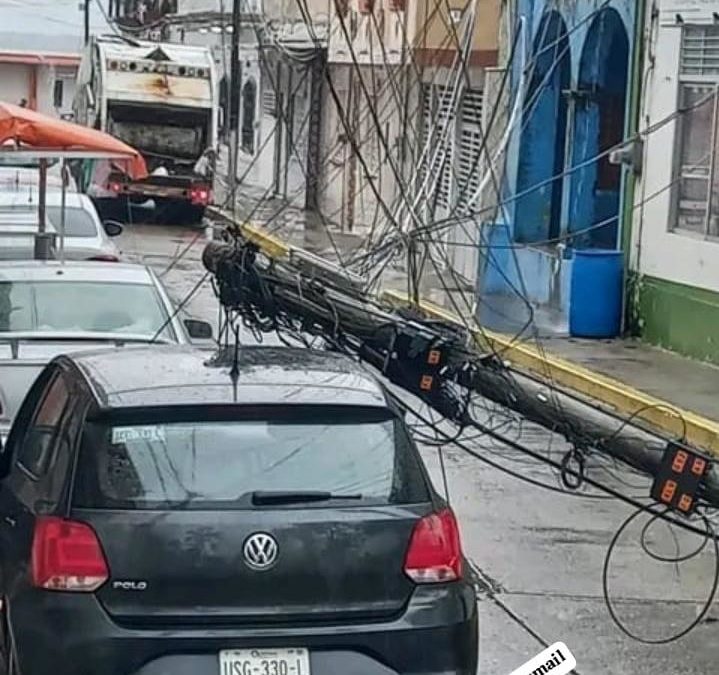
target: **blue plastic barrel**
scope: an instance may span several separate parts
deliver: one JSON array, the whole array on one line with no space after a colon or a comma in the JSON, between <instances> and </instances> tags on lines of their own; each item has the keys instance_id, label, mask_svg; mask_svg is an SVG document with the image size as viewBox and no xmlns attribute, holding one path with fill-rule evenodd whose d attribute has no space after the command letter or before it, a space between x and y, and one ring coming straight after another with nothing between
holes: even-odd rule
<instances>
[{"instance_id":1,"label":"blue plastic barrel","mask_svg":"<svg viewBox=\"0 0 719 675\"><path fill-rule=\"evenodd\" d=\"M569 314L569 328L571 336L587 338L613 338L619 335L621 328L623 285L623 253L615 250L589 249L575 251L571 283L571 290Z\"/></svg>"}]
</instances>

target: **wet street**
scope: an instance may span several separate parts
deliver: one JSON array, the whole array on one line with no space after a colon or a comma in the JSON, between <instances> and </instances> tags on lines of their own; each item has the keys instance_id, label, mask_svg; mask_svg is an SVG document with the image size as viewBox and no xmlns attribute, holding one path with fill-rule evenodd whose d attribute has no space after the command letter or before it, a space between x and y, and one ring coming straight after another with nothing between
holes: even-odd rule
<instances>
[{"instance_id":1,"label":"wet street","mask_svg":"<svg viewBox=\"0 0 719 675\"><path fill-rule=\"evenodd\" d=\"M602 592L602 569L607 548L620 525L632 512L631 507L608 499L581 498L532 486L485 464L453 446L445 451L446 484L452 505L460 517L465 551L475 572L480 612L480 672L484 675L507 675L548 645L562 640L574 654L580 675L651 675L657 673L688 675L715 672L719 656L719 642L716 638L719 610L711 610L708 619L681 641L659 646L644 645L623 635L611 620ZM617 613L630 630L653 641L680 631L700 610L713 582L714 562L711 550L679 567L656 562L640 548L640 530L645 521L640 518L620 539L613 555L608 584ZM196 229L150 225L128 225L119 243L126 257L147 263L160 275L177 303L206 277L200 258L205 242L204 233ZM557 485L559 477L507 449L480 438L468 441L470 448L488 456L506 468L551 485ZM658 554L671 555L696 548L698 542L680 534L674 543L662 524L655 524L646 534L648 548L655 542ZM219 310L208 278L187 305L188 313L217 325ZM528 424L518 425L507 433L538 451L553 451L548 434ZM437 448L426 447L423 452L438 491L445 491ZM638 478L617 475L611 480L632 482L635 495L647 496L649 486Z\"/></svg>"}]
</instances>

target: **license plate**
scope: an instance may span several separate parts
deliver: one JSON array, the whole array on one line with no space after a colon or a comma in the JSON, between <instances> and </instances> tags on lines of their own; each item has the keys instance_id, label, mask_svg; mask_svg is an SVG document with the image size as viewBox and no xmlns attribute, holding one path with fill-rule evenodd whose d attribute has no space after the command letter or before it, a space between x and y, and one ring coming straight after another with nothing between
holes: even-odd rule
<instances>
[{"instance_id":1,"label":"license plate","mask_svg":"<svg viewBox=\"0 0 719 675\"><path fill-rule=\"evenodd\" d=\"M249 650L228 650L220 652L220 675L310 675L310 668L309 653L307 649L253 649Z\"/></svg>"},{"instance_id":2,"label":"license plate","mask_svg":"<svg viewBox=\"0 0 719 675\"><path fill-rule=\"evenodd\" d=\"M165 196L168 195L182 195L183 191L181 188L177 188L161 186L143 185L138 185L130 188L130 191L142 194Z\"/></svg>"}]
</instances>

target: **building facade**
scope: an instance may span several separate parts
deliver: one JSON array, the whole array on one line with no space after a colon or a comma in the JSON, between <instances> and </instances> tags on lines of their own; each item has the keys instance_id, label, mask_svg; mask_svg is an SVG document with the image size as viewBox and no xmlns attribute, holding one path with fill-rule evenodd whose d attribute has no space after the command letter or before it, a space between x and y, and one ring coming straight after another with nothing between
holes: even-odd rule
<instances>
[{"instance_id":1,"label":"building facade","mask_svg":"<svg viewBox=\"0 0 719 675\"><path fill-rule=\"evenodd\" d=\"M328 49L328 67L333 89L324 96L326 112L322 121L322 144L326 158L320 183L320 203L323 210L346 230L380 238L388 220L403 223L413 211L412 220L438 220L466 205L468 195L476 190L475 179L481 170L483 105L487 73L497 67L499 2L491 1L437 4L428 0L352 0L331 4ZM448 247L442 266L452 266L469 279L475 277L475 253L469 245ZM450 229L449 239L466 239L465 227ZM407 205L422 204L421 210Z\"/></svg>"},{"instance_id":2,"label":"building facade","mask_svg":"<svg viewBox=\"0 0 719 675\"><path fill-rule=\"evenodd\" d=\"M0 100L19 105L52 116L69 119L72 115L72 103L75 91L75 81L80 61L80 55L60 53L44 53L17 51L0 51Z\"/></svg>"},{"instance_id":3,"label":"building facade","mask_svg":"<svg viewBox=\"0 0 719 675\"><path fill-rule=\"evenodd\" d=\"M488 311L485 323L497 322L500 329L512 330L535 320L546 332L567 332L573 252L579 249L615 250L621 247L624 224L624 191L629 172L609 151L625 140L631 125L632 62L635 56L636 5L632 0L519 0L506 18L511 28L503 51L511 74L511 94L508 101L509 139L503 171L503 200L492 221L483 223L482 239L485 252L480 262L479 294L502 308L503 316Z\"/></svg>"},{"instance_id":4,"label":"building facade","mask_svg":"<svg viewBox=\"0 0 719 675\"><path fill-rule=\"evenodd\" d=\"M651 131L644 135L643 170L634 190L632 227L629 239L631 278L629 301L631 328L648 342L698 358L719 363L719 169L717 151L719 147L719 24L719 1L662 0L659 4L648 4L646 9L640 126Z\"/></svg>"}]
</instances>

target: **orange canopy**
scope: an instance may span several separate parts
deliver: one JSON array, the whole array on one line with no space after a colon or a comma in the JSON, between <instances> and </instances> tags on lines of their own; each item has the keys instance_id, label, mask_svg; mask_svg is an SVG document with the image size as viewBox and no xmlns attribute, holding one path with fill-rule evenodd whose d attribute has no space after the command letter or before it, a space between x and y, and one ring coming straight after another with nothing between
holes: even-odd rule
<instances>
[{"instance_id":1,"label":"orange canopy","mask_svg":"<svg viewBox=\"0 0 719 675\"><path fill-rule=\"evenodd\" d=\"M125 171L133 179L138 180L148 176L146 163L138 151L107 133L84 127L80 125L60 120L17 106L0 101L0 145L10 141L35 148L79 151L105 152L127 156L127 161L119 160L122 164L126 164Z\"/></svg>"}]
</instances>

